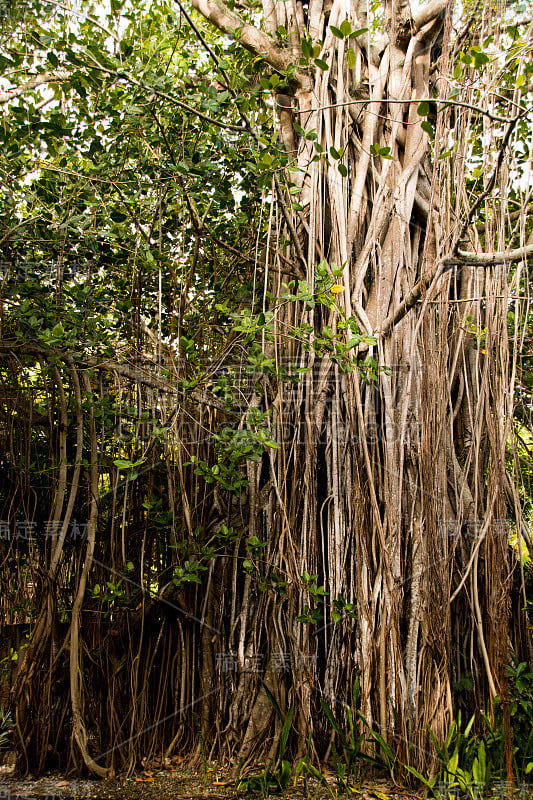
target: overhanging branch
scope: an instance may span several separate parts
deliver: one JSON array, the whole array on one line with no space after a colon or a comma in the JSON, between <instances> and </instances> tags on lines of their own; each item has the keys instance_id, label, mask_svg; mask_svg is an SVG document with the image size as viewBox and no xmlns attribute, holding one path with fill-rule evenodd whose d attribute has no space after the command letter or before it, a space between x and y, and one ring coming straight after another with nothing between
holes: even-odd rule
<instances>
[{"instance_id":1,"label":"overhanging branch","mask_svg":"<svg viewBox=\"0 0 533 800\"><path fill-rule=\"evenodd\" d=\"M38 87L39 86L44 84L66 80L70 77L70 72L63 70L52 72L46 72L35 76L26 83L5 92L0 92L0 103L4 103Z\"/></svg>"},{"instance_id":2,"label":"overhanging branch","mask_svg":"<svg viewBox=\"0 0 533 800\"><path fill-rule=\"evenodd\" d=\"M444 13L449 0L431 0L425 6L420 9L417 13L413 15L413 26L415 31L419 30L426 24L430 22L442 13Z\"/></svg>"},{"instance_id":3,"label":"overhanging branch","mask_svg":"<svg viewBox=\"0 0 533 800\"><path fill-rule=\"evenodd\" d=\"M458 249L456 253L444 256L430 273L418 281L410 292L398 306L395 310L388 315L383 322L377 335L384 337L388 335L394 327L419 301L424 290L430 286L433 281L437 281L443 274L454 266L488 267L506 263L515 263L524 259L533 258L533 244L507 251L484 253L475 253Z\"/></svg>"},{"instance_id":4,"label":"overhanging branch","mask_svg":"<svg viewBox=\"0 0 533 800\"><path fill-rule=\"evenodd\" d=\"M246 22L238 15L232 11L220 0L191 0L192 6L222 32L233 37L248 49L259 55L275 69L281 72L285 72L293 62L293 58L290 52L277 46L269 35ZM300 70L295 70L293 78L298 84L308 89L312 88L310 78Z\"/></svg>"},{"instance_id":5,"label":"overhanging branch","mask_svg":"<svg viewBox=\"0 0 533 800\"><path fill-rule=\"evenodd\" d=\"M455 265L475 266L484 267L506 263L515 263L519 261L533 257L533 243L520 248L506 251L499 251L487 253L477 253L457 249L456 254L443 258L442 263L447 267Z\"/></svg>"},{"instance_id":6,"label":"overhanging branch","mask_svg":"<svg viewBox=\"0 0 533 800\"><path fill-rule=\"evenodd\" d=\"M58 359L69 364L75 364L77 368L103 370L111 374L117 375L150 388L154 388L175 395L182 395L201 404L216 408L222 411L227 411L226 407L215 398L200 389L184 393L175 386L171 385L170 380L166 381L160 376L156 374L157 365L152 365L148 362L140 366L105 358L99 358L72 351L62 351L55 348L47 347L36 342L29 343L0 340L0 359L5 358L26 356L41 357L47 359Z\"/></svg>"}]
</instances>

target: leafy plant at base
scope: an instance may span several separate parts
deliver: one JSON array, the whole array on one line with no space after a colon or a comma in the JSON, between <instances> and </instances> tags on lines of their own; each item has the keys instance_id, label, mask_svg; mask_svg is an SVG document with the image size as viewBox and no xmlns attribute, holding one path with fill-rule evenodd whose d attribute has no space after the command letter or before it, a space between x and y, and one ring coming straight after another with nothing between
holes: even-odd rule
<instances>
[{"instance_id":1,"label":"leafy plant at base","mask_svg":"<svg viewBox=\"0 0 533 800\"><path fill-rule=\"evenodd\" d=\"M322 697L319 704L335 733L339 738L342 749L343 761L339 756L334 739L331 745L334 761L334 767L338 786L341 791L347 792L351 784L351 779L356 777L356 763L358 759L369 758L361 753L361 747L365 740L364 734L357 737L355 722L358 715L363 719L361 714L357 707L360 699L360 686L359 677L354 681L353 694L353 701L355 712L355 716L350 706L346 705L346 714L349 730L346 735L341 724L336 718L331 708Z\"/></svg>"},{"instance_id":2,"label":"leafy plant at base","mask_svg":"<svg viewBox=\"0 0 533 800\"><path fill-rule=\"evenodd\" d=\"M283 715L275 698L264 682L260 679L269 700L282 723L282 727L280 735L277 759L269 766L264 768L258 775L254 775L238 780L237 789L244 790L248 793L259 793L265 797L271 792L278 793L282 792L289 786L292 771L290 762L283 758L287 745L292 723L294 708L290 708L286 716Z\"/></svg>"},{"instance_id":3,"label":"leafy plant at base","mask_svg":"<svg viewBox=\"0 0 533 800\"><path fill-rule=\"evenodd\" d=\"M533 771L533 671L526 662L520 662L513 657L513 663L508 666L509 723L510 733L512 737L512 763L515 774L520 779ZM504 722L503 715L502 698L498 697L495 702L494 711L495 722L493 727L487 715L483 717L488 733L488 756L490 763L499 768L503 775L505 770L505 743L503 733Z\"/></svg>"},{"instance_id":4,"label":"leafy plant at base","mask_svg":"<svg viewBox=\"0 0 533 800\"><path fill-rule=\"evenodd\" d=\"M443 745L438 743L433 733L429 731L440 761L440 769L438 775L426 777L409 765L405 765L405 769L420 781L426 788L426 792L441 800L455 798L459 792L469 800L479 800L487 795L492 775L491 765L487 758L487 752L485 741L474 734L473 730L475 715L472 716L463 732L461 728L461 712L452 723Z\"/></svg>"},{"instance_id":5,"label":"leafy plant at base","mask_svg":"<svg viewBox=\"0 0 533 800\"><path fill-rule=\"evenodd\" d=\"M5 710L3 706L0 709L0 752L7 749L11 746L13 723L10 710Z\"/></svg>"}]
</instances>

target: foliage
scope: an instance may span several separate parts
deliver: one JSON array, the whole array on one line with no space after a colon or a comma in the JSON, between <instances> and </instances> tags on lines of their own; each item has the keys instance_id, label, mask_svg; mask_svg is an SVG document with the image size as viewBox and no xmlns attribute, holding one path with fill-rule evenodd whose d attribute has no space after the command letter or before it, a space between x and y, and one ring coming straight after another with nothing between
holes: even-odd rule
<instances>
[{"instance_id":1,"label":"foliage","mask_svg":"<svg viewBox=\"0 0 533 800\"><path fill-rule=\"evenodd\" d=\"M12 745L13 738L12 734L13 724L11 713L10 711L0 707L0 752L9 749Z\"/></svg>"},{"instance_id":2,"label":"foliage","mask_svg":"<svg viewBox=\"0 0 533 800\"><path fill-rule=\"evenodd\" d=\"M285 716L283 714L273 694L263 682L263 686L268 698L281 722L281 731L279 736L278 755L275 761L257 774L238 779L237 790L243 790L250 794L259 793L264 797L268 797L270 793L283 792L290 784L292 769L290 762L284 758L287 747L292 724L294 709L291 707Z\"/></svg>"}]
</instances>

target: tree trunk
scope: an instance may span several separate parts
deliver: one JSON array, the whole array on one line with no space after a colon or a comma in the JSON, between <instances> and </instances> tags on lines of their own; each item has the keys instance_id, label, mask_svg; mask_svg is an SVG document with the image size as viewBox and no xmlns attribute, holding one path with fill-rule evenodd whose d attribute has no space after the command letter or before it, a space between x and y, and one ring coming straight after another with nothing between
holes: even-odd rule
<instances>
[{"instance_id":1,"label":"tree trunk","mask_svg":"<svg viewBox=\"0 0 533 800\"><path fill-rule=\"evenodd\" d=\"M368 32L348 37L370 24L365 3L263 0L263 31L242 23L219 2L193 0L193 5L223 31L232 32L283 75L289 61L296 65L287 86L275 95L279 137L289 158L283 181L274 175L271 221L276 248L268 254L266 280L278 302L264 302L263 311L275 311L275 335L270 354L277 363L305 368L300 385L280 382L269 401L280 448L270 456L268 477L273 512L254 500L263 486L251 480L248 530L269 543L265 558L290 584L285 630L268 637L268 664L278 650L290 649L299 732L308 735L317 687L335 712L349 702L355 676L360 676L362 714L406 760L421 769L430 764L428 726L441 738L451 721L452 682L457 669L480 669L479 695L491 698L498 692L505 658L497 643L507 640L507 544L496 523L505 517L504 459L509 402L504 392L510 380L505 354L506 306L494 298L507 293L508 268L445 267L445 259L467 243L476 250L479 242L469 227L455 240L457 226L470 212L463 192L464 166L454 159L438 160L453 126L460 144L466 136L468 117L445 110L438 115L434 145L429 149L426 111L419 104L431 96L432 55L438 49L436 91L443 98L450 65L450 4L437 0L413 17L408 4L386 0L384 34L379 44ZM322 622L302 624L302 592L314 607L304 573L315 573L327 593ZM246 614L241 613L240 651L253 644L260 622L247 588ZM308 326L312 348L287 343L287 331ZM298 268L302 278L288 291L287 261ZM475 326L486 326L485 348L477 347ZM461 654L464 640L470 642L471 661ZM265 714L261 694L255 707ZM342 611L353 603L353 616Z\"/></svg>"}]
</instances>

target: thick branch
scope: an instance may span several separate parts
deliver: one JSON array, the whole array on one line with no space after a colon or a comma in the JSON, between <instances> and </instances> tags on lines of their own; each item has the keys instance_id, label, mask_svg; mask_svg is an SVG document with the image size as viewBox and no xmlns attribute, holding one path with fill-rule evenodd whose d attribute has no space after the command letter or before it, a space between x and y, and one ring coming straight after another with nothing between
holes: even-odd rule
<instances>
[{"instance_id":1,"label":"thick branch","mask_svg":"<svg viewBox=\"0 0 533 800\"><path fill-rule=\"evenodd\" d=\"M30 356L59 359L79 369L101 369L107 372L118 375L151 388L155 388L168 393L179 393L179 390L168 381L151 372L149 363L144 366L138 366L109 359L99 359L70 351L66 352L44 346L37 343L26 343L4 341L0 343L0 358L12 356ZM224 411L228 409L213 396L199 390L188 392L188 398L197 402Z\"/></svg>"},{"instance_id":2,"label":"thick branch","mask_svg":"<svg viewBox=\"0 0 533 800\"><path fill-rule=\"evenodd\" d=\"M277 46L267 34L246 22L229 8L220 0L191 0L192 6L221 31L236 38L241 44L259 55L278 71L283 72L288 68L292 60L291 53ZM309 77L297 69L293 75L298 84L310 90L311 86Z\"/></svg>"},{"instance_id":3,"label":"thick branch","mask_svg":"<svg viewBox=\"0 0 533 800\"><path fill-rule=\"evenodd\" d=\"M395 310L388 315L383 322L380 328L379 335L385 337L393 328L419 301L423 291L428 287L436 276L437 271L441 268L439 264L435 269L430 272L428 276L424 277L417 282L412 290L404 299Z\"/></svg>"},{"instance_id":4,"label":"thick branch","mask_svg":"<svg viewBox=\"0 0 533 800\"><path fill-rule=\"evenodd\" d=\"M452 266L456 264L483 267L511 262L515 262L533 257L533 243L523 247L506 251L483 253L475 253L458 249L456 254L443 259L442 263L448 266Z\"/></svg>"},{"instance_id":5,"label":"thick branch","mask_svg":"<svg viewBox=\"0 0 533 800\"><path fill-rule=\"evenodd\" d=\"M426 24L444 12L449 0L430 0L430 2L413 15L413 26L415 31L419 30Z\"/></svg>"},{"instance_id":6,"label":"thick branch","mask_svg":"<svg viewBox=\"0 0 533 800\"><path fill-rule=\"evenodd\" d=\"M475 253L458 249L456 254L445 256L428 275L420 279L396 309L387 316L380 327L379 335L386 336L399 321L418 303L424 289L430 286L431 282L450 268L457 265L466 266L488 267L504 263L514 262L533 257L533 244L512 250L487 253Z\"/></svg>"},{"instance_id":7,"label":"thick branch","mask_svg":"<svg viewBox=\"0 0 533 800\"><path fill-rule=\"evenodd\" d=\"M4 103L25 93L34 89L42 84L67 80L69 77L69 72L62 70L52 72L48 72L37 75L32 78L26 83L18 87L11 89L6 92L0 92L0 103Z\"/></svg>"},{"instance_id":8,"label":"thick branch","mask_svg":"<svg viewBox=\"0 0 533 800\"><path fill-rule=\"evenodd\" d=\"M533 204L529 204L528 206L522 209L522 208L508 214L506 220L506 221L513 222L523 216L526 217L533 214ZM486 223L480 223L476 226L478 233L484 233L486 230Z\"/></svg>"}]
</instances>

